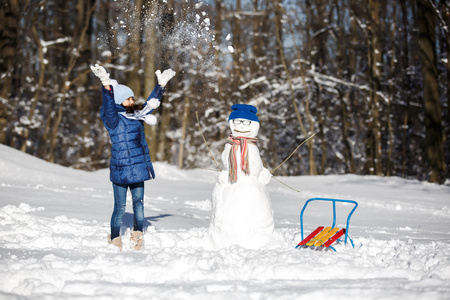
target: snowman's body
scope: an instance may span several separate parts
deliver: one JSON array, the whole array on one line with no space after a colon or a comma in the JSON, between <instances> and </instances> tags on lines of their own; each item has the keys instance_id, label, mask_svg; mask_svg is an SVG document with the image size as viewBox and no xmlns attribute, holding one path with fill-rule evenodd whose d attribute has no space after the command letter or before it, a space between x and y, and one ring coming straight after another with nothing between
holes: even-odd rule
<instances>
[{"instance_id":1,"label":"snowman's body","mask_svg":"<svg viewBox=\"0 0 450 300\"><path fill-rule=\"evenodd\" d=\"M247 145L248 164L247 175L241 167L242 157L240 145L233 146L227 143L222 154L222 159L225 169L219 176L219 181L216 185L213 192L213 209L209 231L214 243L220 247L228 247L234 244L249 248L258 248L267 243L274 229L273 212L269 195L266 188L271 176L269 171L263 166L258 148L255 144L249 142ZM254 129L249 132L240 131L237 126L230 121L230 126L233 133L233 139L238 134L243 134L250 138L255 138L259 128L259 123L252 126L257 126L256 131ZM234 154L236 160L235 164L236 168L236 177L234 182L230 177L230 155Z\"/></svg>"}]
</instances>

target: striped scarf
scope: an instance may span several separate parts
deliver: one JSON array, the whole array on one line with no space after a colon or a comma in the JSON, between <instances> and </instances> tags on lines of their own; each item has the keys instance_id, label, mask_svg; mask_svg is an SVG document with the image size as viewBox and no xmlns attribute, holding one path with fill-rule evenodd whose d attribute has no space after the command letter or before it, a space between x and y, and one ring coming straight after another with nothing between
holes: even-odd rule
<instances>
[{"instance_id":1,"label":"striped scarf","mask_svg":"<svg viewBox=\"0 0 450 300\"><path fill-rule=\"evenodd\" d=\"M229 176L229 180L232 184L237 181L237 169L238 171L237 163L237 159L236 154L239 147L240 147L241 160L241 169L246 175L250 174L249 166L248 151L248 143L256 145L257 141L257 138L235 137L230 135L226 142L232 146L230 150L229 157L229 163L230 167Z\"/></svg>"}]
</instances>

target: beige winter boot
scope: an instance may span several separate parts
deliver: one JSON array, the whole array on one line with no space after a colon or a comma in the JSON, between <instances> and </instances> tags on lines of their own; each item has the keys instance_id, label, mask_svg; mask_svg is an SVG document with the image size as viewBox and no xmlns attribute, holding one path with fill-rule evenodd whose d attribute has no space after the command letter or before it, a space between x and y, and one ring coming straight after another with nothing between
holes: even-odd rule
<instances>
[{"instance_id":1,"label":"beige winter boot","mask_svg":"<svg viewBox=\"0 0 450 300\"><path fill-rule=\"evenodd\" d=\"M134 249L138 251L141 250L143 243L143 233L140 231L134 231L132 232L131 233L131 246L132 248L134 245Z\"/></svg>"},{"instance_id":2,"label":"beige winter boot","mask_svg":"<svg viewBox=\"0 0 450 300\"><path fill-rule=\"evenodd\" d=\"M121 237L117 237L112 240L111 241L111 237L112 236L108 235L108 240L109 244L111 244L119 248L120 251L122 251L122 246Z\"/></svg>"}]
</instances>

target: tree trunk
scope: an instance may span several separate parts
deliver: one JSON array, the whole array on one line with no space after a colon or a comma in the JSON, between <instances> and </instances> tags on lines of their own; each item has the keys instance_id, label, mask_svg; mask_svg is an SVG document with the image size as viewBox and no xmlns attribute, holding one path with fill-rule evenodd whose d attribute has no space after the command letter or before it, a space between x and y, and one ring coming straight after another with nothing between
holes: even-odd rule
<instances>
[{"instance_id":1,"label":"tree trunk","mask_svg":"<svg viewBox=\"0 0 450 300\"><path fill-rule=\"evenodd\" d=\"M447 96L447 117L446 121L447 125L444 139L447 145L446 149L449 149L450 145L450 6L447 2L443 2L441 11L446 12L444 18L446 27L445 34L447 58L446 69L447 76L446 78L447 84L447 88L446 92ZM447 155L446 165L449 166L450 164L450 159ZM450 176L450 168L446 169L448 179Z\"/></svg>"},{"instance_id":2,"label":"tree trunk","mask_svg":"<svg viewBox=\"0 0 450 300\"><path fill-rule=\"evenodd\" d=\"M349 132L351 125L351 120L349 114L349 110L351 113L351 105L349 99L350 92L346 92L337 86L336 90L339 97L339 102L340 106L339 113L341 117L341 123L342 141L344 145L344 155L345 173L355 173L355 165ZM353 48L354 44L350 40L354 35L347 39L344 30L338 30L335 33L337 41L341 41L336 45L337 49L337 56L336 58L338 67L337 72L338 78L344 81L346 80L345 75L346 70L350 74L354 74L355 66L354 55L355 52ZM334 6L337 11L337 21L339 28L344 28L344 23L346 20L342 12L342 5L339 5L341 1L338 0L334 1ZM350 32L355 32L355 21L353 20L350 25L351 27ZM345 55L348 51L351 55Z\"/></svg>"},{"instance_id":3,"label":"tree trunk","mask_svg":"<svg viewBox=\"0 0 450 300\"><path fill-rule=\"evenodd\" d=\"M0 6L0 74L2 75L0 78L0 97L8 98L11 88L11 78L12 69L14 66L14 58L17 52L19 30L18 32L20 17L18 1L12 0L5 0Z\"/></svg>"},{"instance_id":4,"label":"tree trunk","mask_svg":"<svg viewBox=\"0 0 450 300\"><path fill-rule=\"evenodd\" d=\"M346 165L348 169L347 172L354 173L356 172L355 161L353 151L349 134L350 123L349 110L351 114L350 96L348 93L346 96L342 95L341 98L341 102L342 110L341 108L342 124L342 137L344 142L346 157Z\"/></svg>"},{"instance_id":5,"label":"tree trunk","mask_svg":"<svg viewBox=\"0 0 450 300\"><path fill-rule=\"evenodd\" d=\"M252 27L253 35L252 48L252 52L253 56L250 58L252 59L250 67L250 72L256 76L260 76L260 69L259 58L264 56L264 51L265 49L263 41L263 33L259 30L264 30L263 23L262 24L263 17L261 17L261 11L259 11L259 0L252 0L253 8L253 14Z\"/></svg>"},{"instance_id":6,"label":"tree trunk","mask_svg":"<svg viewBox=\"0 0 450 300\"><path fill-rule=\"evenodd\" d=\"M223 0L215 0L216 8L216 14L214 34L214 40L216 44L214 53L215 55L215 67L217 74L217 92L219 105L223 106L217 109L216 114L217 119L220 119L221 108L226 107L226 108L230 107L229 101L229 97L226 97L224 91L224 83L222 67L222 55L220 47L222 41L221 34L222 36L223 11L224 5ZM221 140L225 137L226 127L222 126L218 129L217 140Z\"/></svg>"},{"instance_id":7,"label":"tree trunk","mask_svg":"<svg viewBox=\"0 0 450 300\"><path fill-rule=\"evenodd\" d=\"M395 44L393 43L391 51L390 77L389 82L390 82L389 87L389 102L387 105L387 116L386 116L388 124L388 129L387 133L388 137L388 150L386 172L386 176L391 176L391 171L393 164L392 160L393 158L394 136L391 115L392 103L394 99L396 90L396 85L394 84L395 80L395 72L396 60ZM391 40L396 41L397 26L396 19L394 18L391 25L392 27L392 33ZM397 6L395 2L392 3L393 9L393 15L396 16L397 12L396 8Z\"/></svg>"},{"instance_id":8,"label":"tree trunk","mask_svg":"<svg viewBox=\"0 0 450 300\"><path fill-rule=\"evenodd\" d=\"M168 131L171 119L171 111L172 109L169 97L165 97L161 103L162 104L160 108L161 114L159 131L158 136L157 154L156 156L157 160L162 161L169 161L170 158L171 148L168 144L169 143L169 139L166 134ZM163 14L160 26L163 31L163 35L170 36L174 28L175 24L174 5L174 0L169 0L163 9ZM163 51L161 68L165 69L171 61L173 55L170 50L170 49L166 48L160 50Z\"/></svg>"},{"instance_id":9,"label":"tree trunk","mask_svg":"<svg viewBox=\"0 0 450 300\"><path fill-rule=\"evenodd\" d=\"M184 154L187 132L187 128L189 124L189 119L191 116L190 111L191 101L189 95L186 95L185 98L184 109L182 121L181 132L181 136L179 145L178 162L178 166L181 170L182 169L184 165Z\"/></svg>"},{"instance_id":10,"label":"tree trunk","mask_svg":"<svg viewBox=\"0 0 450 300\"><path fill-rule=\"evenodd\" d=\"M425 113L426 141L427 155L430 166L430 172L429 181L436 183L443 183L445 179L445 163L443 149L443 141L441 120L440 97L436 64L436 37L435 33L436 25L435 15L433 11L433 8L427 0L417 0L417 12L419 31L419 38L420 54L422 62L423 81L424 89L423 93Z\"/></svg>"},{"instance_id":11,"label":"tree trunk","mask_svg":"<svg viewBox=\"0 0 450 300\"><path fill-rule=\"evenodd\" d=\"M0 97L7 99L10 98L12 86L12 73L15 63L15 56L18 51L19 24L20 20L19 6L18 1L10 0L5 0L0 6ZM8 121L8 110L1 100L0 102L0 143L2 144L6 141L5 131Z\"/></svg>"},{"instance_id":12,"label":"tree trunk","mask_svg":"<svg viewBox=\"0 0 450 300\"><path fill-rule=\"evenodd\" d=\"M131 67L130 71L127 75L127 81L125 84L131 88L134 93L136 101L141 100L143 96L141 90L141 83L139 71L140 70L141 48L141 34L142 28L141 24L143 1L141 0L135 0L133 4L129 4L133 6L132 11L131 37L127 46L127 50L129 51L129 63Z\"/></svg>"},{"instance_id":13,"label":"tree trunk","mask_svg":"<svg viewBox=\"0 0 450 300\"><path fill-rule=\"evenodd\" d=\"M242 37L241 36L242 34L240 17L241 9L241 0L236 0L236 6L235 11L233 15L232 28L231 27L232 33L232 45L234 49L232 55L233 59L232 66L233 71L232 74L232 84L231 88L233 92L237 91L239 86L243 81L243 72L241 69L242 65L240 60L242 55L243 49L242 43L241 41Z\"/></svg>"},{"instance_id":14,"label":"tree trunk","mask_svg":"<svg viewBox=\"0 0 450 300\"><path fill-rule=\"evenodd\" d=\"M149 23L141 22L145 24L145 42L143 52L145 60L144 61L144 97L148 97L151 93L155 85L156 85L155 74L156 69L155 64L155 54L157 50L157 44L155 28L155 22L147 22ZM145 135L149 146L150 156L156 158L157 146L157 130L158 126L156 125L154 126L145 126ZM150 20L151 8L155 6L157 0L149 0L146 5L147 11L142 15Z\"/></svg>"},{"instance_id":15,"label":"tree trunk","mask_svg":"<svg viewBox=\"0 0 450 300\"><path fill-rule=\"evenodd\" d=\"M89 43L90 37L87 33L91 22L91 16L95 6L90 0L78 1L77 8L77 12L78 16L75 29L74 30L74 36L70 46L76 54L82 52L84 48L89 48ZM50 146L48 156L48 161L53 162L55 161L55 149L58 136L59 127L62 120L65 102L68 96L68 92L72 84L70 78L79 56L74 55L70 55L65 75L61 84L61 88L60 93L62 96L57 109L57 114L55 122L51 131L50 142Z\"/></svg>"},{"instance_id":16,"label":"tree trunk","mask_svg":"<svg viewBox=\"0 0 450 300\"><path fill-rule=\"evenodd\" d=\"M380 106L380 97L378 96L381 86L381 72L380 67L382 63L382 49L380 41L380 4L378 0L370 0L369 3L370 19L370 23L368 27L368 41L369 47L368 51L369 79L370 90L369 93L369 103L370 119L368 125L367 148L367 173L382 176L382 161L381 138L381 128L379 112Z\"/></svg>"},{"instance_id":17,"label":"tree trunk","mask_svg":"<svg viewBox=\"0 0 450 300\"><path fill-rule=\"evenodd\" d=\"M405 177L408 172L407 168L408 168L407 164L409 160L408 158L409 140L410 140L408 132L410 123L409 116L411 94L410 90L406 90L401 94L405 101L405 108L403 113L402 134L402 145L401 158L402 156L401 165L401 174ZM402 30L405 35L402 42L402 49L403 55L401 55L400 59L402 63L402 67L405 68L410 65L409 56L408 29L408 21L409 21L406 4L403 2L401 6L402 10ZM410 76L407 72L404 76L404 81L403 86L409 87L411 82Z\"/></svg>"},{"instance_id":18,"label":"tree trunk","mask_svg":"<svg viewBox=\"0 0 450 300\"><path fill-rule=\"evenodd\" d=\"M299 110L297 105L291 77L284 53L284 49L281 36L282 28L281 20L282 12L282 8L280 0L276 0L272 2L275 12L275 31L277 43L277 52L280 56L279 58L284 69L287 79L290 91L290 95L291 99L294 109L296 115L300 126L301 131L306 139L312 131L308 132L305 127ZM309 175L317 175L317 171L313 153L313 139L311 139L307 142L309 154ZM309 97L307 97L307 101L306 106L308 106L309 100L308 102ZM315 130L312 126L310 130ZM307 108L307 114L310 112Z\"/></svg>"},{"instance_id":19,"label":"tree trunk","mask_svg":"<svg viewBox=\"0 0 450 300\"><path fill-rule=\"evenodd\" d=\"M31 123L33 119L36 109L37 104L39 100L41 91L44 84L44 78L47 65L45 62L44 52L40 37L36 29L37 13L36 13L31 29L36 43L38 47L39 59L39 76L38 85L35 91L28 115L28 121ZM24 130L22 137L21 151L26 152L28 144L28 139L30 132L30 128L27 126Z\"/></svg>"}]
</instances>

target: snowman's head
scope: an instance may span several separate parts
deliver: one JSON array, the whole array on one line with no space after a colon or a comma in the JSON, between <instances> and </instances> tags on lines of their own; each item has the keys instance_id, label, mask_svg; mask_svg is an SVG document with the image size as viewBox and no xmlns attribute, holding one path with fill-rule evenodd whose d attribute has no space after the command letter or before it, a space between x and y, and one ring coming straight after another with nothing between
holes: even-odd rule
<instances>
[{"instance_id":1,"label":"snowman's head","mask_svg":"<svg viewBox=\"0 0 450 300\"><path fill-rule=\"evenodd\" d=\"M253 138L257 136L260 127L260 123L256 121L245 119L238 118L238 119L229 120L229 125L231 129L233 136L238 137L242 137Z\"/></svg>"},{"instance_id":2,"label":"snowman's head","mask_svg":"<svg viewBox=\"0 0 450 300\"><path fill-rule=\"evenodd\" d=\"M256 114L257 110L254 106L250 105L242 104L236 104L232 106L232 111L228 119L230 128L234 137L244 137L253 138L257 136L260 126L259 120Z\"/></svg>"}]
</instances>

